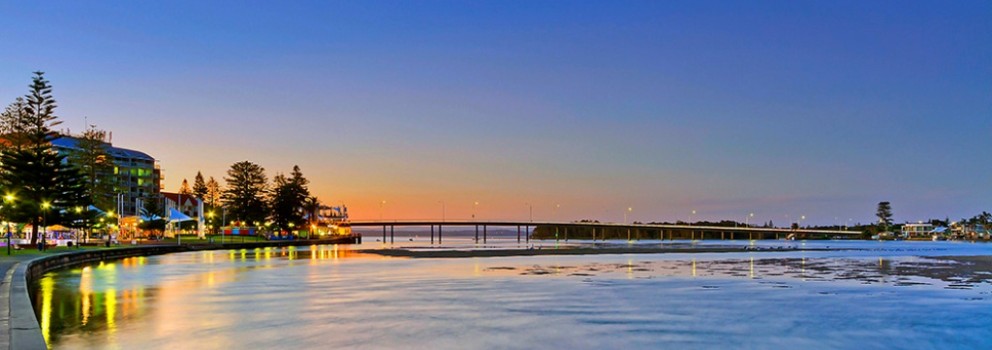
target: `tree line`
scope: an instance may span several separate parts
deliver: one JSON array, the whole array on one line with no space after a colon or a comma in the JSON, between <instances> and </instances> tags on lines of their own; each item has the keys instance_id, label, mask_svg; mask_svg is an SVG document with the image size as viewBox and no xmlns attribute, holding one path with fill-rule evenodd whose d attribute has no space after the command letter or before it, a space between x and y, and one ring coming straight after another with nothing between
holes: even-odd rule
<instances>
[{"instance_id":1,"label":"tree line","mask_svg":"<svg viewBox=\"0 0 992 350\"><path fill-rule=\"evenodd\" d=\"M76 139L75 147L62 154L53 146L53 141L66 136L55 130L62 122L56 113L57 103L50 83L40 71L34 73L27 93L11 102L0 114L0 216L19 231L27 225L31 225L30 236L31 244L38 244L40 227L58 224L86 232L116 224L116 216L102 213L113 213L117 200L116 196L125 190L114 172L115 165L112 155L108 154L107 132L89 124L80 135L70 135ZM319 200L309 192L308 181L296 165L288 175L277 174L270 184L263 167L248 161L232 164L224 179L226 187L211 177L207 182L199 171L191 188L185 179L179 193L202 199L207 210L218 214L210 221L217 226L223 226L221 212L226 212L227 222L236 221L243 225L260 225L264 223L276 229L291 230L295 227L304 227L316 217L321 205ZM146 219L140 225L141 229L164 230L166 214L159 198L146 198L141 213Z\"/></svg>"}]
</instances>

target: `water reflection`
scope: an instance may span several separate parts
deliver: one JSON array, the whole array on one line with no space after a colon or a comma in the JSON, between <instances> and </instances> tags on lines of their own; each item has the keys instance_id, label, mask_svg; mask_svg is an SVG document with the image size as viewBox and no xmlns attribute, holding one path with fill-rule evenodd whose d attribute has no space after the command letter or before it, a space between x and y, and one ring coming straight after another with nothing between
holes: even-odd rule
<instances>
[{"instance_id":1,"label":"water reflection","mask_svg":"<svg viewBox=\"0 0 992 350\"><path fill-rule=\"evenodd\" d=\"M962 296L984 298L988 295L992 268L983 257L930 259L876 254L846 258L806 257L800 252L774 255L658 255L569 256L451 259L400 259L360 253L345 246L314 246L306 247L193 252L144 258L132 258L47 274L34 285L34 304L46 340L52 347L79 348L114 347L228 348L237 347L268 348L604 348L715 347L765 347L809 344L802 337L810 328L849 331L850 339L867 340L855 320L906 328L917 323L903 312L929 316L935 295L908 298L896 293L880 299L870 295L879 289L950 292L940 305L961 310L977 310L989 300L962 300ZM778 344L746 343L750 339L775 339L783 333L791 337ZM829 317L817 316L847 304L854 305ZM939 336L960 323L935 327ZM855 343L832 342L833 347L852 347ZM892 346L914 344L910 342L871 344ZM714 339L729 339L730 343L706 343ZM739 326L761 322L760 329ZM348 337L327 337L336 331ZM940 313L957 317L963 312ZM949 321L935 317L934 323ZM781 324L765 321L783 319Z\"/></svg>"},{"instance_id":2,"label":"water reflection","mask_svg":"<svg viewBox=\"0 0 992 350\"><path fill-rule=\"evenodd\" d=\"M183 307L185 300L198 291L205 289L220 290L227 284L241 280L246 272L274 268L274 260L291 264L298 260L306 260L312 266L352 258L384 259L376 255L362 254L338 245L326 246L314 246L309 249L292 247L195 252L185 256L193 259L180 262L195 266L209 265L218 267L170 276L159 283L146 283L141 276L146 271L150 257L134 257L108 262L102 262L73 269L45 274L31 287L37 316L43 336L50 345L58 343L60 335L102 331L110 342L115 338L123 322L144 317L149 310L145 303L149 301L173 305L174 309L168 312L155 314L160 319L155 322L165 328L180 327L184 324L184 315L201 311ZM178 254L151 258L174 263Z\"/></svg>"}]
</instances>

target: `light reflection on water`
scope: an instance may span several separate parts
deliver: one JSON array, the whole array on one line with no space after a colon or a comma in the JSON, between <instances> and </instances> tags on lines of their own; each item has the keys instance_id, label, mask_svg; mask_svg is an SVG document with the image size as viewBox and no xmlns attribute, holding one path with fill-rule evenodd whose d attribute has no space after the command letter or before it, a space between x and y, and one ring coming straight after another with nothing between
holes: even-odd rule
<instances>
[{"instance_id":1,"label":"light reflection on water","mask_svg":"<svg viewBox=\"0 0 992 350\"><path fill-rule=\"evenodd\" d=\"M942 346L988 347L991 335L983 320L992 318L988 260L952 261L921 259L915 255L988 255L984 246L953 246L865 244L867 251L636 255L553 256L447 259L402 259L362 253L342 245L197 252L127 259L48 274L36 283L35 304L45 339L58 348L227 348L231 347L322 348L351 347L380 348L558 348L756 347L894 347Z\"/></svg>"}]
</instances>

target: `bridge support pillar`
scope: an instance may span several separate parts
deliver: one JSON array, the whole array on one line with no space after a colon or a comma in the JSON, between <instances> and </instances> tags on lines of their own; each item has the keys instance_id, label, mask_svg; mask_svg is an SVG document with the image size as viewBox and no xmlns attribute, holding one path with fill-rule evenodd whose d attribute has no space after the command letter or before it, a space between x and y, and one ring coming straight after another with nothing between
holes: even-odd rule
<instances>
[{"instance_id":1,"label":"bridge support pillar","mask_svg":"<svg viewBox=\"0 0 992 350\"><path fill-rule=\"evenodd\" d=\"M431 228L431 243L433 246L434 242L434 226L432 223Z\"/></svg>"},{"instance_id":2,"label":"bridge support pillar","mask_svg":"<svg viewBox=\"0 0 992 350\"><path fill-rule=\"evenodd\" d=\"M568 226L564 227L564 239L567 243L568 240Z\"/></svg>"},{"instance_id":3,"label":"bridge support pillar","mask_svg":"<svg viewBox=\"0 0 992 350\"><path fill-rule=\"evenodd\" d=\"M487 243L487 226L485 225L483 225L483 243Z\"/></svg>"},{"instance_id":4,"label":"bridge support pillar","mask_svg":"<svg viewBox=\"0 0 992 350\"><path fill-rule=\"evenodd\" d=\"M529 231L529 226L525 225L525 229L524 227L525 233L525 242L528 243L529 243L529 235L530 229Z\"/></svg>"},{"instance_id":5,"label":"bridge support pillar","mask_svg":"<svg viewBox=\"0 0 992 350\"><path fill-rule=\"evenodd\" d=\"M443 230L442 225L439 224L438 227L438 244L441 244L442 242Z\"/></svg>"},{"instance_id":6,"label":"bridge support pillar","mask_svg":"<svg viewBox=\"0 0 992 350\"><path fill-rule=\"evenodd\" d=\"M382 228L382 232L383 236L382 241L384 243L386 243L387 238L386 233L386 225L383 225Z\"/></svg>"},{"instance_id":7,"label":"bridge support pillar","mask_svg":"<svg viewBox=\"0 0 992 350\"><path fill-rule=\"evenodd\" d=\"M477 225L474 226L475 230L475 237L474 239L477 244L479 240L479 229L478 231L479 226Z\"/></svg>"},{"instance_id":8,"label":"bridge support pillar","mask_svg":"<svg viewBox=\"0 0 992 350\"><path fill-rule=\"evenodd\" d=\"M521 229L520 225L517 225L517 243L519 244L521 241Z\"/></svg>"},{"instance_id":9,"label":"bridge support pillar","mask_svg":"<svg viewBox=\"0 0 992 350\"><path fill-rule=\"evenodd\" d=\"M390 225L390 243L394 243L394 225Z\"/></svg>"}]
</instances>

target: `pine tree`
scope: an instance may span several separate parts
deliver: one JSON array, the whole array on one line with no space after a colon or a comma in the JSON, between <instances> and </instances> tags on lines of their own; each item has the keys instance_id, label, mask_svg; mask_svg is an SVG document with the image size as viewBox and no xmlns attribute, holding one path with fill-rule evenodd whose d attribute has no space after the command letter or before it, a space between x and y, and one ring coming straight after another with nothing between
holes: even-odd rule
<instances>
[{"instance_id":1,"label":"pine tree","mask_svg":"<svg viewBox=\"0 0 992 350\"><path fill-rule=\"evenodd\" d=\"M25 118L26 110L26 103L23 97L17 97L14 102L7 106L3 112L0 112L0 135L3 135L6 142L0 144L4 148L11 145L16 141L12 139L16 137L15 132L24 129L21 124Z\"/></svg>"},{"instance_id":2,"label":"pine tree","mask_svg":"<svg viewBox=\"0 0 992 350\"><path fill-rule=\"evenodd\" d=\"M281 229L286 230L290 230L290 224L299 225L304 222L303 213L304 203L309 196L309 192L307 186L309 182L302 174L298 166L294 166L293 171L289 177L279 174L273 179L274 187L271 200L272 216L275 225Z\"/></svg>"},{"instance_id":3,"label":"pine tree","mask_svg":"<svg viewBox=\"0 0 992 350\"><path fill-rule=\"evenodd\" d=\"M217 207L220 203L222 192L219 183L211 176L206 185L207 189L205 199L207 204L212 207Z\"/></svg>"},{"instance_id":4,"label":"pine tree","mask_svg":"<svg viewBox=\"0 0 992 350\"><path fill-rule=\"evenodd\" d=\"M85 183L86 191L95 206L104 210L109 210L115 206L114 189L117 183L117 178L113 175L114 165L112 158L107 152L106 141L107 131L97 129L92 124L77 139L76 149L72 150L68 156L69 162L79 168L83 175Z\"/></svg>"},{"instance_id":5,"label":"pine tree","mask_svg":"<svg viewBox=\"0 0 992 350\"><path fill-rule=\"evenodd\" d=\"M227 173L225 180L227 184L222 196L224 204L228 209L228 217L244 222L250 225L261 224L266 218L268 210L265 199L268 189L268 181L263 167L248 161L244 161L233 164Z\"/></svg>"},{"instance_id":6,"label":"pine tree","mask_svg":"<svg viewBox=\"0 0 992 350\"><path fill-rule=\"evenodd\" d=\"M208 189L202 174L199 170L196 175L192 189L192 192L195 197L201 199L205 199L207 195Z\"/></svg>"},{"instance_id":7,"label":"pine tree","mask_svg":"<svg viewBox=\"0 0 992 350\"><path fill-rule=\"evenodd\" d=\"M187 180L183 179L182 183L179 189L178 193L183 196L188 196L192 195L192 192L189 185Z\"/></svg>"},{"instance_id":8,"label":"pine tree","mask_svg":"<svg viewBox=\"0 0 992 350\"><path fill-rule=\"evenodd\" d=\"M889 226L892 224L892 216L893 216L891 207L890 202L885 201L878 203L877 211L876 215L879 219L879 223L881 226L883 231L888 231Z\"/></svg>"},{"instance_id":9,"label":"pine tree","mask_svg":"<svg viewBox=\"0 0 992 350\"><path fill-rule=\"evenodd\" d=\"M65 161L65 156L59 155L50 143L60 136L52 130L61 123L54 113L56 106L51 87L42 72L35 72L20 120L10 132L11 147L0 155L0 183L10 196L15 198L9 213L13 221L32 223L31 244L37 244L39 226L57 222L61 219L59 213L72 210L76 207L88 205L88 201L80 172Z\"/></svg>"}]
</instances>

